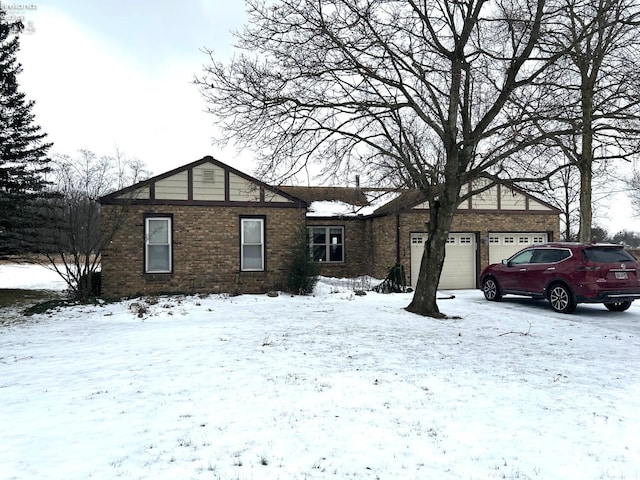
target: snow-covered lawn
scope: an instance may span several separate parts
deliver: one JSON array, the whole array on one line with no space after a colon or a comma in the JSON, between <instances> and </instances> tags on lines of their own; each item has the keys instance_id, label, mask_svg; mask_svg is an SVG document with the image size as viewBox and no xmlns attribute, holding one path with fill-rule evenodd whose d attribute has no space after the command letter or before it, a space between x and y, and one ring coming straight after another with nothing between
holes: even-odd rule
<instances>
[{"instance_id":1,"label":"snow-covered lawn","mask_svg":"<svg viewBox=\"0 0 640 480\"><path fill-rule=\"evenodd\" d=\"M0 267L0 289L22 289L45 290L57 290L55 291L65 290L67 286L63 279L52 269L26 264L2 264Z\"/></svg>"},{"instance_id":2,"label":"snow-covered lawn","mask_svg":"<svg viewBox=\"0 0 640 480\"><path fill-rule=\"evenodd\" d=\"M260 296L159 297L157 303L143 298L105 305L68 308L0 328L0 477L4 479L358 479L640 479L640 304L623 313L610 313L601 306L580 306L574 315L555 314L546 303L511 298L500 303L487 303L479 291L455 291L456 299L440 301L441 310L460 319L437 320L415 316L402 309L410 302L410 294L355 296L349 287L321 283L314 297Z\"/></svg>"}]
</instances>

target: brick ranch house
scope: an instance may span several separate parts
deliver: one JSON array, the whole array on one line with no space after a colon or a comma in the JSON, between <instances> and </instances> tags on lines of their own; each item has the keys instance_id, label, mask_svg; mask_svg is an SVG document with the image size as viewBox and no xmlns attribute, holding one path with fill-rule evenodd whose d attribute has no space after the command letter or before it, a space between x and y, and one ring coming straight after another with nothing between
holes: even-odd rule
<instances>
[{"instance_id":1,"label":"brick ranch house","mask_svg":"<svg viewBox=\"0 0 640 480\"><path fill-rule=\"evenodd\" d=\"M415 190L382 194L378 189L330 187L277 187L268 185L209 156L100 198L104 228L108 229L115 208L124 211L122 223L102 255L102 293L108 297L122 297L143 294L174 293L213 293L220 292L261 293L282 287L290 254L306 229L314 259L321 263L321 275L339 277L371 276L384 279L390 267L397 263L403 264L409 281L415 286L429 218L428 206ZM440 289L476 288L478 272L487 264L497 262L529 244L557 240L559 236L559 211L550 205L521 191L498 185L464 203L455 215L447 246L446 259Z\"/></svg>"}]
</instances>

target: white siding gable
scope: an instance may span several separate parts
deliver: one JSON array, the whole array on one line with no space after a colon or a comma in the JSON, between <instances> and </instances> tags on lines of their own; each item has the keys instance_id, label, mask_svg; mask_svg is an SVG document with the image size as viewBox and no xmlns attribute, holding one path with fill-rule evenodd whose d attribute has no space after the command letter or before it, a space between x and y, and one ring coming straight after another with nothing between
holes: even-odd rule
<instances>
[{"instance_id":1,"label":"white siding gable","mask_svg":"<svg viewBox=\"0 0 640 480\"><path fill-rule=\"evenodd\" d=\"M269 190L265 190L265 201L268 202L280 202L293 203L288 199L284 197L283 196Z\"/></svg>"},{"instance_id":2,"label":"white siding gable","mask_svg":"<svg viewBox=\"0 0 640 480\"><path fill-rule=\"evenodd\" d=\"M229 201L251 201L255 202L260 200L260 189L258 185L252 182L246 180L230 172L229 177Z\"/></svg>"},{"instance_id":3,"label":"white siding gable","mask_svg":"<svg viewBox=\"0 0 640 480\"><path fill-rule=\"evenodd\" d=\"M193 168L193 200L200 201L224 201L225 197L225 170L211 163L205 163Z\"/></svg>"},{"instance_id":4,"label":"white siding gable","mask_svg":"<svg viewBox=\"0 0 640 480\"><path fill-rule=\"evenodd\" d=\"M150 189L148 185L132 190L117 196L116 198L120 199L135 200L146 200L150 199Z\"/></svg>"},{"instance_id":5,"label":"white siding gable","mask_svg":"<svg viewBox=\"0 0 640 480\"><path fill-rule=\"evenodd\" d=\"M510 210L514 211L518 210L522 211L526 210L541 211L553 211L551 207L525 194L507 187L497 185L473 196L469 202L464 202L459 206L459 210L468 210L470 205L472 210ZM413 207L413 209L429 209L428 202L423 202ZM478 180L475 184L477 188L485 180Z\"/></svg>"},{"instance_id":6,"label":"white siding gable","mask_svg":"<svg viewBox=\"0 0 640 480\"><path fill-rule=\"evenodd\" d=\"M155 182L155 198L165 200L188 200L188 171L184 171Z\"/></svg>"},{"instance_id":7,"label":"white siding gable","mask_svg":"<svg viewBox=\"0 0 640 480\"><path fill-rule=\"evenodd\" d=\"M500 201L501 199L500 207L504 210L525 210L527 201L525 195L514 191L508 188L501 188L500 190L501 196Z\"/></svg>"}]
</instances>

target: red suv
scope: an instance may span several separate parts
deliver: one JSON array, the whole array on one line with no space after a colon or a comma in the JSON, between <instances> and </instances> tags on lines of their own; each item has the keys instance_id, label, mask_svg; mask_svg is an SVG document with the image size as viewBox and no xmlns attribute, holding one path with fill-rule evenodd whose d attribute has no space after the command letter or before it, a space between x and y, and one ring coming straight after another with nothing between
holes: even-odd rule
<instances>
[{"instance_id":1,"label":"red suv","mask_svg":"<svg viewBox=\"0 0 640 480\"><path fill-rule=\"evenodd\" d=\"M486 299L498 302L506 294L528 296L538 299L547 299L554 310L564 313L572 313L578 303L602 303L611 311L626 311L634 300L640 298L640 263L620 245L583 243L548 243L525 248L499 264L490 265L483 270L480 277L480 285Z\"/></svg>"}]
</instances>

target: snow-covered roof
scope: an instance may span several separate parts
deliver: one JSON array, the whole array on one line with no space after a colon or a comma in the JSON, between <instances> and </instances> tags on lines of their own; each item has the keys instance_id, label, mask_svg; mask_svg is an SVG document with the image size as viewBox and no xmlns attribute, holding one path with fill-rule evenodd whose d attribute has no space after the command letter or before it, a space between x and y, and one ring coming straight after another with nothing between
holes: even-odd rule
<instances>
[{"instance_id":1,"label":"snow-covered roof","mask_svg":"<svg viewBox=\"0 0 640 480\"><path fill-rule=\"evenodd\" d=\"M334 200L332 201L315 201L310 204L307 211L307 217L345 217L363 215L367 215L373 211L370 206L358 206L343 202Z\"/></svg>"},{"instance_id":2,"label":"snow-covered roof","mask_svg":"<svg viewBox=\"0 0 640 480\"><path fill-rule=\"evenodd\" d=\"M363 193L367 200L365 205L356 205L346 202L338 200L318 200L310 202L307 212L307 217L347 217L364 216L372 214L381 206L395 198L400 193L396 192L364 191Z\"/></svg>"}]
</instances>

